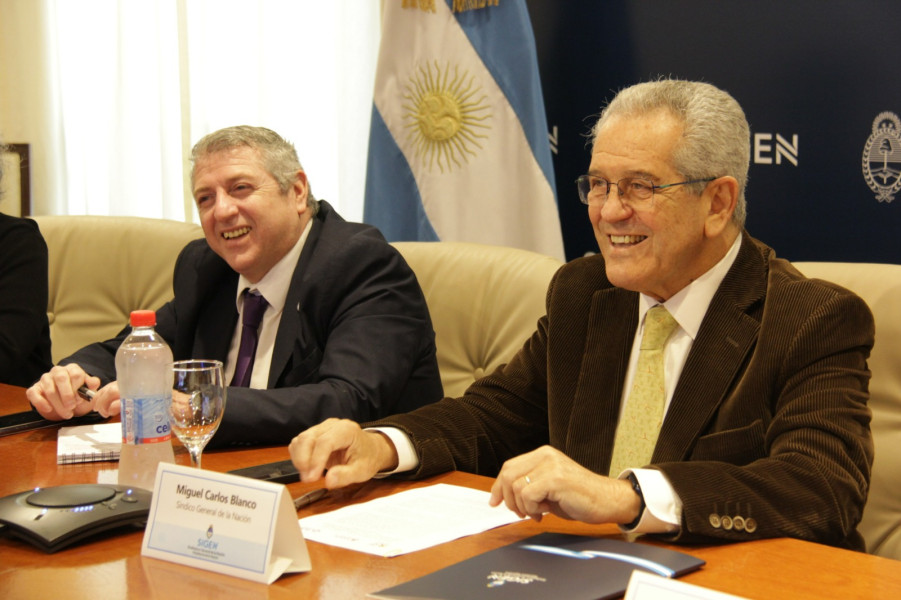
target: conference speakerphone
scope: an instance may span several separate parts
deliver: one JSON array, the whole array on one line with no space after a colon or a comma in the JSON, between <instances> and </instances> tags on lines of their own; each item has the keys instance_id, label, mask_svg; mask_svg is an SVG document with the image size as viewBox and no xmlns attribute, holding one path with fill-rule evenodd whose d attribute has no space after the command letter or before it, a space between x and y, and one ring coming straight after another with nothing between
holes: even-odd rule
<instances>
[{"instance_id":1,"label":"conference speakerphone","mask_svg":"<svg viewBox=\"0 0 901 600\"><path fill-rule=\"evenodd\" d=\"M0 532L20 539L50 554L102 532L123 528L145 528L153 494L145 489L102 484L77 484L31 490L0 499Z\"/></svg>"}]
</instances>

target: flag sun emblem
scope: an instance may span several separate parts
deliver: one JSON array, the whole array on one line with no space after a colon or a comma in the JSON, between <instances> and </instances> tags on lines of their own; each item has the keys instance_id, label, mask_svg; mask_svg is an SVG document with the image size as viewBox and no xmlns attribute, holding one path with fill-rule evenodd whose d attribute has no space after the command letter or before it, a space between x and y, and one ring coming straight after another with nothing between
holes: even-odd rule
<instances>
[{"instance_id":1,"label":"flag sun emblem","mask_svg":"<svg viewBox=\"0 0 901 600\"><path fill-rule=\"evenodd\" d=\"M405 91L403 108L405 125L416 156L424 161L430 171L436 163L442 173L469 161L482 146L479 140L487 138L491 114L487 99L474 77L459 73L459 67L446 65L442 71L436 60L434 65L426 64L412 77Z\"/></svg>"}]
</instances>

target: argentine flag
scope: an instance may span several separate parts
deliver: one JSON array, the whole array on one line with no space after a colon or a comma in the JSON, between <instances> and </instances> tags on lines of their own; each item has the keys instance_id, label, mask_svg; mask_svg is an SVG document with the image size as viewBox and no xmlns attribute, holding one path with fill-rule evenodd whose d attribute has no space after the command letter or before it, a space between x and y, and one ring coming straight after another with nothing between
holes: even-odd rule
<instances>
[{"instance_id":1,"label":"argentine flag","mask_svg":"<svg viewBox=\"0 0 901 600\"><path fill-rule=\"evenodd\" d=\"M524 0L383 0L381 45L377 67L365 189L364 221L378 227L389 240L469 241L527 249L565 260L543 100L540 86L534 38Z\"/></svg>"}]
</instances>

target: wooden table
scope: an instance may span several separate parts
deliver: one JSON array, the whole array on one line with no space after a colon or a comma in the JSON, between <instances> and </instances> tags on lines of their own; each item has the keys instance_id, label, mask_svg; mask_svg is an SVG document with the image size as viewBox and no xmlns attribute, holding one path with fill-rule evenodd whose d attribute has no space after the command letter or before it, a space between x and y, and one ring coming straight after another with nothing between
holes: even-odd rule
<instances>
[{"instance_id":1,"label":"wooden table","mask_svg":"<svg viewBox=\"0 0 901 600\"><path fill-rule=\"evenodd\" d=\"M140 556L142 531L112 534L48 555L14 538L0 538L0 597L7 599L30 598L102 599L129 598L229 598L354 599L438 569L478 554L544 531L552 531L619 538L615 526L590 526L547 517L540 523L525 521L395 558L383 558L307 541L313 567L310 573L285 575L270 586ZM749 598L883 598L901 592L901 562L893 560L785 538L715 546L671 546L708 561L704 568L683 578L687 582ZM0 437L0 498L36 487L95 482L117 463L57 465L55 458L56 427ZM488 490L492 481L488 478L456 472L417 482L375 481L334 494L298 512L302 517L411 488L441 482ZM221 471L287 459L284 446L230 451L211 451L204 453L204 468ZM0 415L28 409L23 389L0 384ZM293 497L314 488L315 484L295 483L287 486ZM176 447L177 463L189 464L186 450Z\"/></svg>"}]
</instances>

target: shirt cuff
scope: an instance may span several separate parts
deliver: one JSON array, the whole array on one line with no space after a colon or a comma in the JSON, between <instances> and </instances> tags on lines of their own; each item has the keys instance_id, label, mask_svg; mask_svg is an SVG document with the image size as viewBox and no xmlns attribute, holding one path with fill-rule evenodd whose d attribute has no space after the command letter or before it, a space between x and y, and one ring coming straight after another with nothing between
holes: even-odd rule
<instances>
[{"instance_id":1,"label":"shirt cuff","mask_svg":"<svg viewBox=\"0 0 901 600\"><path fill-rule=\"evenodd\" d=\"M620 479L626 479L630 471L636 478L641 488L645 503L646 509L635 527L631 529L619 526L622 531L629 533L671 533L679 531L681 522L682 502L662 472L655 469L634 469L627 470L620 474Z\"/></svg>"},{"instance_id":2,"label":"shirt cuff","mask_svg":"<svg viewBox=\"0 0 901 600\"><path fill-rule=\"evenodd\" d=\"M419 460L411 440L404 432L396 428L390 427L374 427L365 429L368 431L375 431L383 434L392 442L396 450L398 457L398 465L393 471L384 471L377 474L374 478L383 478L396 473L400 473L415 470L419 465Z\"/></svg>"}]
</instances>

